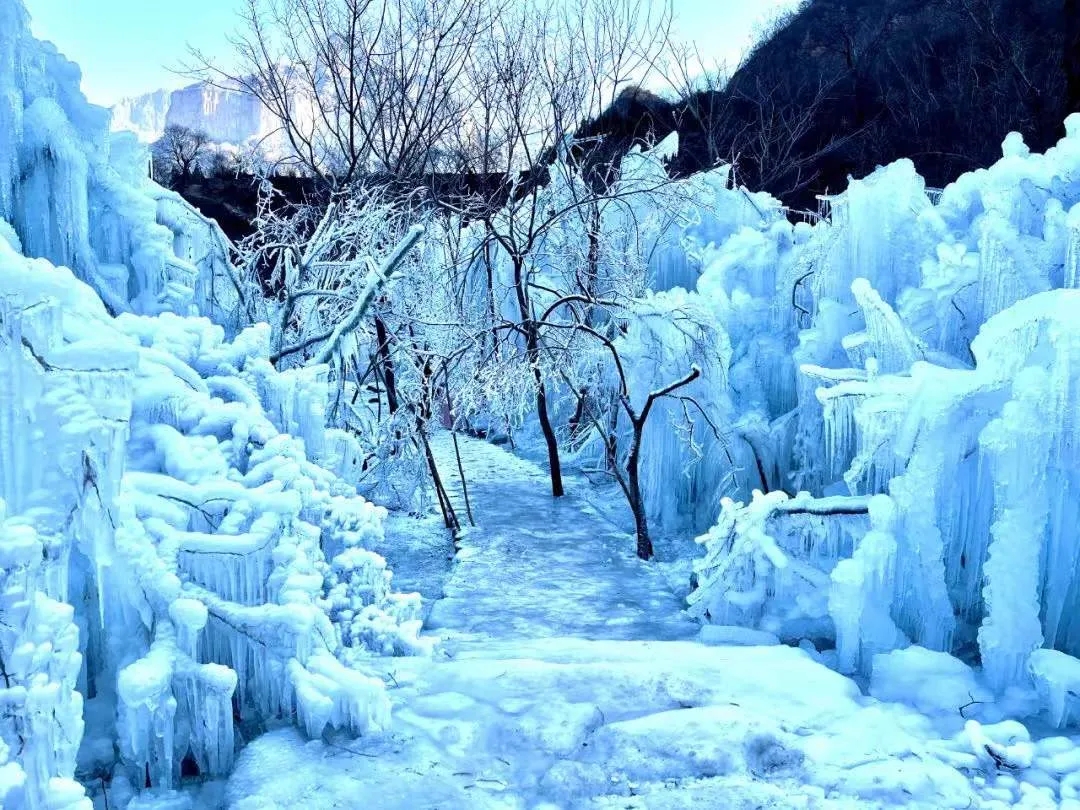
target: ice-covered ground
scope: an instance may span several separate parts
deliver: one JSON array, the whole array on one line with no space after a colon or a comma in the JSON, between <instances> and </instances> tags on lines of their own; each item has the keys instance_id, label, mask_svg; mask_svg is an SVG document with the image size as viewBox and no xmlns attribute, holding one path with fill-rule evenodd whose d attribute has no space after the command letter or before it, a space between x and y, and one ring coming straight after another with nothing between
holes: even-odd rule
<instances>
[{"instance_id":1,"label":"ice-covered ground","mask_svg":"<svg viewBox=\"0 0 1080 810\"><path fill-rule=\"evenodd\" d=\"M292 727L272 731L243 749L226 791L228 806L241 810L350 807L388 808L745 808L980 807L995 806L1057 807L1057 801L1021 779L1037 781L1070 764L1072 744L1062 738L1032 746L998 744L1017 728L973 727L968 732L957 701L951 741L948 718L926 716L909 707L865 697L854 683L816 662L809 652L785 646L713 646L694 639L697 631L657 568L634 558L632 542L588 504L583 487L556 502L546 494L538 468L490 444L462 442L463 459L478 527L466 533L441 598L431 610L427 630L443 639L432 658L383 659L377 667L390 687L395 712L391 732L353 739L307 740ZM958 678L938 670L940 693L923 706L930 713L953 699ZM1023 756L1043 763L1042 769L1019 770ZM982 731L991 748L978 751Z\"/></svg>"}]
</instances>

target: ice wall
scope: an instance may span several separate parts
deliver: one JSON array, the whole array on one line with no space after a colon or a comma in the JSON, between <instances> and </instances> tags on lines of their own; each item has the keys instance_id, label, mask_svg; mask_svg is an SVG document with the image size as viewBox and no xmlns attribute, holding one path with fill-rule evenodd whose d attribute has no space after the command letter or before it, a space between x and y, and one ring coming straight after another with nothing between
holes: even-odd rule
<instances>
[{"instance_id":1,"label":"ice wall","mask_svg":"<svg viewBox=\"0 0 1080 810\"><path fill-rule=\"evenodd\" d=\"M131 137L108 138L106 114L86 103L78 90L78 69L28 34L22 3L0 0L0 613L0 803L5 808L91 808L90 792L108 781L110 806L122 806L140 790L169 791L182 773L227 774L238 742L236 723L259 725L273 717L292 718L314 736L329 727L357 732L386 725L389 705L381 680L362 670L370 655L421 652L418 596L393 594L385 561L366 547L382 533L383 511L360 497L346 475L353 440L325 427L328 391L325 367L279 373L270 365L268 326L238 331L230 316L241 305L220 231L174 195L144 181L145 154Z\"/></svg>"},{"instance_id":2,"label":"ice wall","mask_svg":"<svg viewBox=\"0 0 1080 810\"><path fill-rule=\"evenodd\" d=\"M384 725L389 707L381 682L351 669L374 651L387 654L421 651L417 598L391 594L385 562L364 547L381 533L381 513L334 472L335 456L310 456L307 447L333 448L342 442L324 437L325 380L271 369L265 329L249 330L231 344L210 321L169 316L111 318L89 288L44 260L24 259L0 238L0 432L5 618L0 640L7 676L2 699L16 710L2 725L5 756L24 772L21 801L28 807L49 807L74 773L86 698L90 716L116 719L88 727L78 774L111 773L114 785L170 787L186 756L205 774L224 774L232 763L234 719L295 715L313 736L330 726L358 731ZM122 765L114 770L109 739L115 733Z\"/></svg>"},{"instance_id":3,"label":"ice wall","mask_svg":"<svg viewBox=\"0 0 1080 810\"><path fill-rule=\"evenodd\" d=\"M208 291L229 285L228 254L219 230L176 199L168 199L147 178L148 157L131 135L109 135L109 111L89 104L79 89L80 70L49 45L30 37L27 14L21 0L0 0L0 218L13 226L27 255L44 258L70 269L97 292L111 312L216 314ZM176 241L187 243L189 250L173 250Z\"/></svg>"},{"instance_id":4,"label":"ice wall","mask_svg":"<svg viewBox=\"0 0 1080 810\"><path fill-rule=\"evenodd\" d=\"M1079 300L1076 293L1080 191L1080 116L1072 116L1064 139L1043 155L1030 153L1017 134L1005 139L1002 159L992 167L962 176L932 201L908 161L884 168L832 200L832 218L816 226L759 225L714 247L697 289L717 304L718 326L728 332L733 347L732 396L771 427L775 465L788 473L771 488L808 491L789 502L778 492L725 503L719 524L700 540L709 551L699 566L700 587L691 600L700 616L763 627L788 638L835 642L838 667L869 675L875 653L912 644L977 656L986 682L997 690L1036 688L1057 702L1048 708L1055 724L1078 716L1065 698L1073 669L1060 662L1080 653L1078 586L1080 453ZM740 290L744 300L759 299L756 322L733 305ZM792 364L760 362L762 340ZM871 498L860 523L852 517L861 498ZM1067 654L1064 659L1032 654L1041 647ZM739 374L738 364L757 356L752 373ZM773 395L755 393L767 381ZM772 246L791 243L787 254Z\"/></svg>"}]
</instances>

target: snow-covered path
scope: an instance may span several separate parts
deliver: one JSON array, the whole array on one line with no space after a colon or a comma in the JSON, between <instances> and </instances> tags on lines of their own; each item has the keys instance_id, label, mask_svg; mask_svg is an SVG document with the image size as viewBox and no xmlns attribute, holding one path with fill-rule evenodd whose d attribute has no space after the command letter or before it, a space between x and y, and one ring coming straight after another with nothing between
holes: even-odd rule
<instances>
[{"instance_id":1,"label":"snow-covered path","mask_svg":"<svg viewBox=\"0 0 1080 810\"><path fill-rule=\"evenodd\" d=\"M591 639L649 640L691 638L699 627L682 613L682 603L671 591L658 569L635 558L630 538L608 522L572 486L564 499L550 498L546 475L533 464L482 441L459 442L477 529L465 533L452 574L429 617L428 629L457 641L472 634L482 639L525 639L551 637ZM446 441L437 446L445 470L457 470L452 448ZM465 517L459 479L454 473L448 477L464 522Z\"/></svg>"},{"instance_id":2,"label":"snow-covered path","mask_svg":"<svg viewBox=\"0 0 1080 810\"><path fill-rule=\"evenodd\" d=\"M376 670L392 687L395 726L389 733L357 740L307 741L292 727L267 732L244 749L227 789L228 805L239 810L351 807L392 810L479 808L745 808L968 807L972 796L966 777L924 752L934 735L928 721L906 708L865 699L853 684L792 647L711 647L689 640L697 631L657 567L634 559L632 539L610 524L577 493L554 503L539 468L489 444L461 442L477 528L466 533L441 598L431 609L427 631L443 639L432 658L381 659ZM438 446L444 469L454 469L450 445Z\"/></svg>"}]
</instances>

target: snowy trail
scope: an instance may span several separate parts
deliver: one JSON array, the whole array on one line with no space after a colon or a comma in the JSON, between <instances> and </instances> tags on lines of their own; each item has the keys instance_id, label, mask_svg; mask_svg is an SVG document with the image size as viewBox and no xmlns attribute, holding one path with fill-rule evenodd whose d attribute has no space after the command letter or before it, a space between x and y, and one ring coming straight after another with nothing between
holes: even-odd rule
<instances>
[{"instance_id":1,"label":"snowy trail","mask_svg":"<svg viewBox=\"0 0 1080 810\"><path fill-rule=\"evenodd\" d=\"M682 602L671 592L659 570L635 558L632 539L605 520L571 485L564 499L551 498L545 473L529 462L514 457L498 447L478 441L460 441L460 447L477 529L466 533L442 599L435 603L426 628L441 635L480 634L481 638L522 639L565 636L586 639L652 640L689 638L697 633L698 626L682 613ZM437 446L442 469L457 470L452 448L447 441ZM459 478L453 472L449 477L462 520L465 516Z\"/></svg>"},{"instance_id":2,"label":"snowy trail","mask_svg":"<svg viewBox=\"0 0 1080 810\"><path fill-rule=\"evenodd\" d=\"M934 735L927 720L904 707L865 700L854 684L790 647L711 647L689 639L697 632L656 566L635 559L631 537L619 531L575 492L556 502L547 493L545 474L535 466L485 442L462 442L461 448L478 528L467 531L440 598L430 612L426 631L442 639L432 658L380 659L376 671L391 685L395 724L389 733L352 740L308 741L292 726L269 732L245 747L227 787L227 804L237 810L362 807L383 810L635 808L768 808L969 807L972 795L966 777L924 752ZM442 469L455 469L450 443L438 442Z\"/></svg>"}]
</instances>

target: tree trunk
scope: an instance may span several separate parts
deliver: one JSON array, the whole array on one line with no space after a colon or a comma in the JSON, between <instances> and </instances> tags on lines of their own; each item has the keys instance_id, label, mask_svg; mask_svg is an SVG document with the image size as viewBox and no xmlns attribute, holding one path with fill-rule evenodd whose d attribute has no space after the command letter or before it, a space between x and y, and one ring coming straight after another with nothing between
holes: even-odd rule
<instances>
[{"instance_id":1,"label":"tree trunk","mask_svg":"<svg viewBox=\"0 0 1080 810\"><path fill-rule=\"evenodd\" d=\"M560 497L564 495L564 491L557 438L548 414L547 397L546 387L538 368L535 369L535 375L537 386L537 408L538 418L547 448L548 459L553 497Z\"/></svg>"},{"instance_id":2,"label":"tree trunk","mask_svg":"<svg viewBox=\"0 0 1080 810\"><path fill-rule=\"evenodd\" d=\"M641 444L641 426L635 425L633 443L627 458L627 484L630 506L634 516L636 539L636 548L637 556L643 560L649 560L653 557L654 551L649 531L646 512L640 486L639 473L640 448Z\"/></svg>"},{"instance_id":3,"label":"tree trunk","mask_svg":"<svg viewBox=\"0 0 1080 810\"><path fill-rule=\"evenodd\" d=\"M375 316L374 321L378 346L378 352L386 395L388 411L392 414L396 413L399 408L396 386L396 380L393 362L389 349L388 331L383 320L380 316Z\"/></svg>"},{"instance_id":4,"label":"tree trunk","mask_svg":"<svg viewBox=\"0 0 1080 810\"><path fill-rule=\"evenodd\" d=\"M536 404L538 419L546 445L553 497L562 497L564 493L557 437L550 420L546 387L539 364L540 354L540 338L537 324L533 317L525 283L523 261L520 257L514 257L515 288L526 346L526 358L533 370L536 387Z\"/></svg>"}]
</instances>

